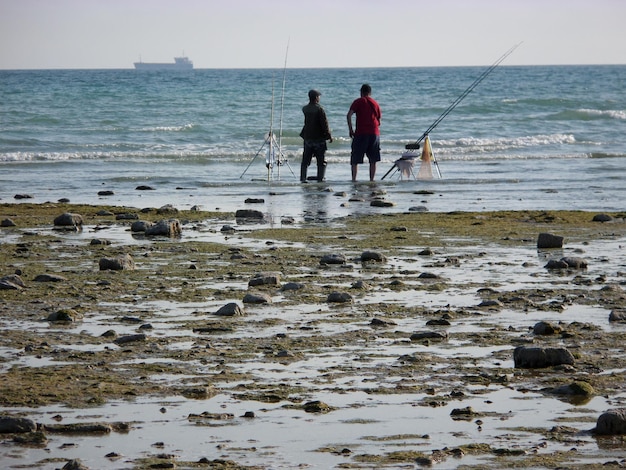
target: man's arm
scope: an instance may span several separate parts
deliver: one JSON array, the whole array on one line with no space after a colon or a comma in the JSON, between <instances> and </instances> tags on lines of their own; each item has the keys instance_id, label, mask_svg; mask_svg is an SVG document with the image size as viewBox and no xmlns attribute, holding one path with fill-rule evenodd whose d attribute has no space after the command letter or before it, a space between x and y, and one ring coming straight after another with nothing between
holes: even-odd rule
<instances>
[{"instance_id":1,"label":"man's arm","mask_svg":"<svg viewBox=\"0 0 626 470\"><path fill-rule=\"evenodd\" d=\"M352 115L354 114L354 110L351 108L347 114L347 120L349 132L349 136L352 138L354 137L354 134L352 122Z\"/></svg>"}]
</instances>

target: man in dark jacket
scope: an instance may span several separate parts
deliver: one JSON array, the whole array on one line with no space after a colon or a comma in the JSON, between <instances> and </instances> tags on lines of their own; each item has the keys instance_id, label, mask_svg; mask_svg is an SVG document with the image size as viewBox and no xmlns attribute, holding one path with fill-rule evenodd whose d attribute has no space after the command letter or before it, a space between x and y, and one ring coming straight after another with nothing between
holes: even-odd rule
<instances>
[{"instance_id":1,"label":"man in dark jacket","mask_svg":"<svg viewBox=\"0 0 626 470\"><path fill-rule=\"evenodd\" d=\"M326 141L333 142L326 114L322 106L319 104L321 93L315 89L308 92L309 99L309 103L302 108L304 116L304 126L300 134L304 141L303 159L301 163L300 182L307 182L307 171L313 157L316 156L317 166L317 181L324 181L327 162L325 158L325 153L327 149Z\"/></svg>"}]
</instances>

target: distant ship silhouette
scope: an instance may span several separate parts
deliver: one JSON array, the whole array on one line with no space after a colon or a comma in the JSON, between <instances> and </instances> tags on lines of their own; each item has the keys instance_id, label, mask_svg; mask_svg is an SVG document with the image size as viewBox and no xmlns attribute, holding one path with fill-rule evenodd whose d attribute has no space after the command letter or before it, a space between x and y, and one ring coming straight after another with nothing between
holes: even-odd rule
<instances>
[{"instance_id":1,"label":"distant ship silhouette","mask_svg":"<svg viewBox=\"0 0 626 470\"><path fill-rule=\"evenodd\" d=\"M140 61L134 63L135 69L140 70L193 70L193 63L188 57L184 56L182 57L174 57L174 63L152 63Z\"/></svg>"}]
</instances>

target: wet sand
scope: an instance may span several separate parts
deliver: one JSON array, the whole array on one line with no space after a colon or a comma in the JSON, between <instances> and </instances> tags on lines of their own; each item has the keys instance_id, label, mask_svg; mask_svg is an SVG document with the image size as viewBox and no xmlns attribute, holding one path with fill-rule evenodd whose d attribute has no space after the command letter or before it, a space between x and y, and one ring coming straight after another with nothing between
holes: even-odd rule
<instances>
[{"instance_id":1,"label":"wet sand","mask_svg":"<svg viewBox=\"0 0 626 470\"><path fill-rule=\"evenodd\" d=\"M1 414L30 418L40 425L40 433L1 435L0 461L8 468L60 468L73 458L90 468L409 468L434 465L438 468L591 468L622 461L626 445L621 438L599 438L590 433L602 411L626 405L625 323L609 322L609 314L625 309L626 257L626 224L621 213L608 222L593 222L594 213L571 211L452 213L399 213L268 224L239 220L231 213L188 211L162 214L131 208L53 204L0 204L0 220L11 219L17 226L0 228L0 278L19 272L25 288L1 290ZM574 365L532 369L514 368L513 349L521 345L568 348L575 357ZM133 220L118 216L129 213L141 220L179 219L183 228L181 237L149 237L129 231ZM65 212L81 214L84 222L79 231L54 229L53 219ZM546 270L547 261L569 256L585 259L587 269ZM99 270L99 259L131 255L135 270ZM562 249L537 250L537 238L541 232L565 237ZM98 423L109 425L105 434L73 430L72 425ZM243 309L243 316L216 315L217 310L233 301ZM553 335L534 335L533 326L542 320L556 327ZM562 394L562 389L575 382L590 385L585 394ZM342 264L322 264L325 254L346 259ZM42 274L61 276L55 280L35 280ZM52 321L54 316L65 315L74 321ZM259 273L264 273L268 283L257 283Z\"/></svg>"}]
</instances>

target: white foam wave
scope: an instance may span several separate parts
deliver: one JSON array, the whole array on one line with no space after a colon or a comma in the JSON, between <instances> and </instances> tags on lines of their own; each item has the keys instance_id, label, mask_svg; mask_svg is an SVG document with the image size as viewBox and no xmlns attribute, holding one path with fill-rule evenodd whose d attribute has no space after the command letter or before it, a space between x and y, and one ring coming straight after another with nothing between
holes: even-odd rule
<instances>
[{"instance_id":1,"label":"white foam wave","mask_svg":"<svg viewBox=\"0 0 626 470\"><path fill-rule=\"evenodd\" d=\"M591 117L607 117L613 119L626 120L626 112L618 110L607 110L585 109L580 109L576 112L587 115Z\"/></svg>"},{"instance_id":2,"label":"white foam wave","mask_svg":"<svg viewBox=\"0 0 626 470\"><path fill-rule=\"evenodd\" d=\"M500 152L508 150L558 145L564 145L575 144L576 140L574 136L570 134L552 134L548 135L541 135L514 137L490 138L477 138L473 137L450 140L442 140L437 142L437 145L443 149L447 149L451 148L463 152L476 152L485 153Z\"/></svg>"},{"instance_id":3,"label":"white foam wave","mask_svg":"<svg viewBox=\"0 0 626 470\"><path fill-rule=\"evenodd\" d=\"M188 131L194 129L197 125L190 123L182 125L176 126L157 126L142 128L140 132L179 132Z\"/></svg>"}]
</instances>

